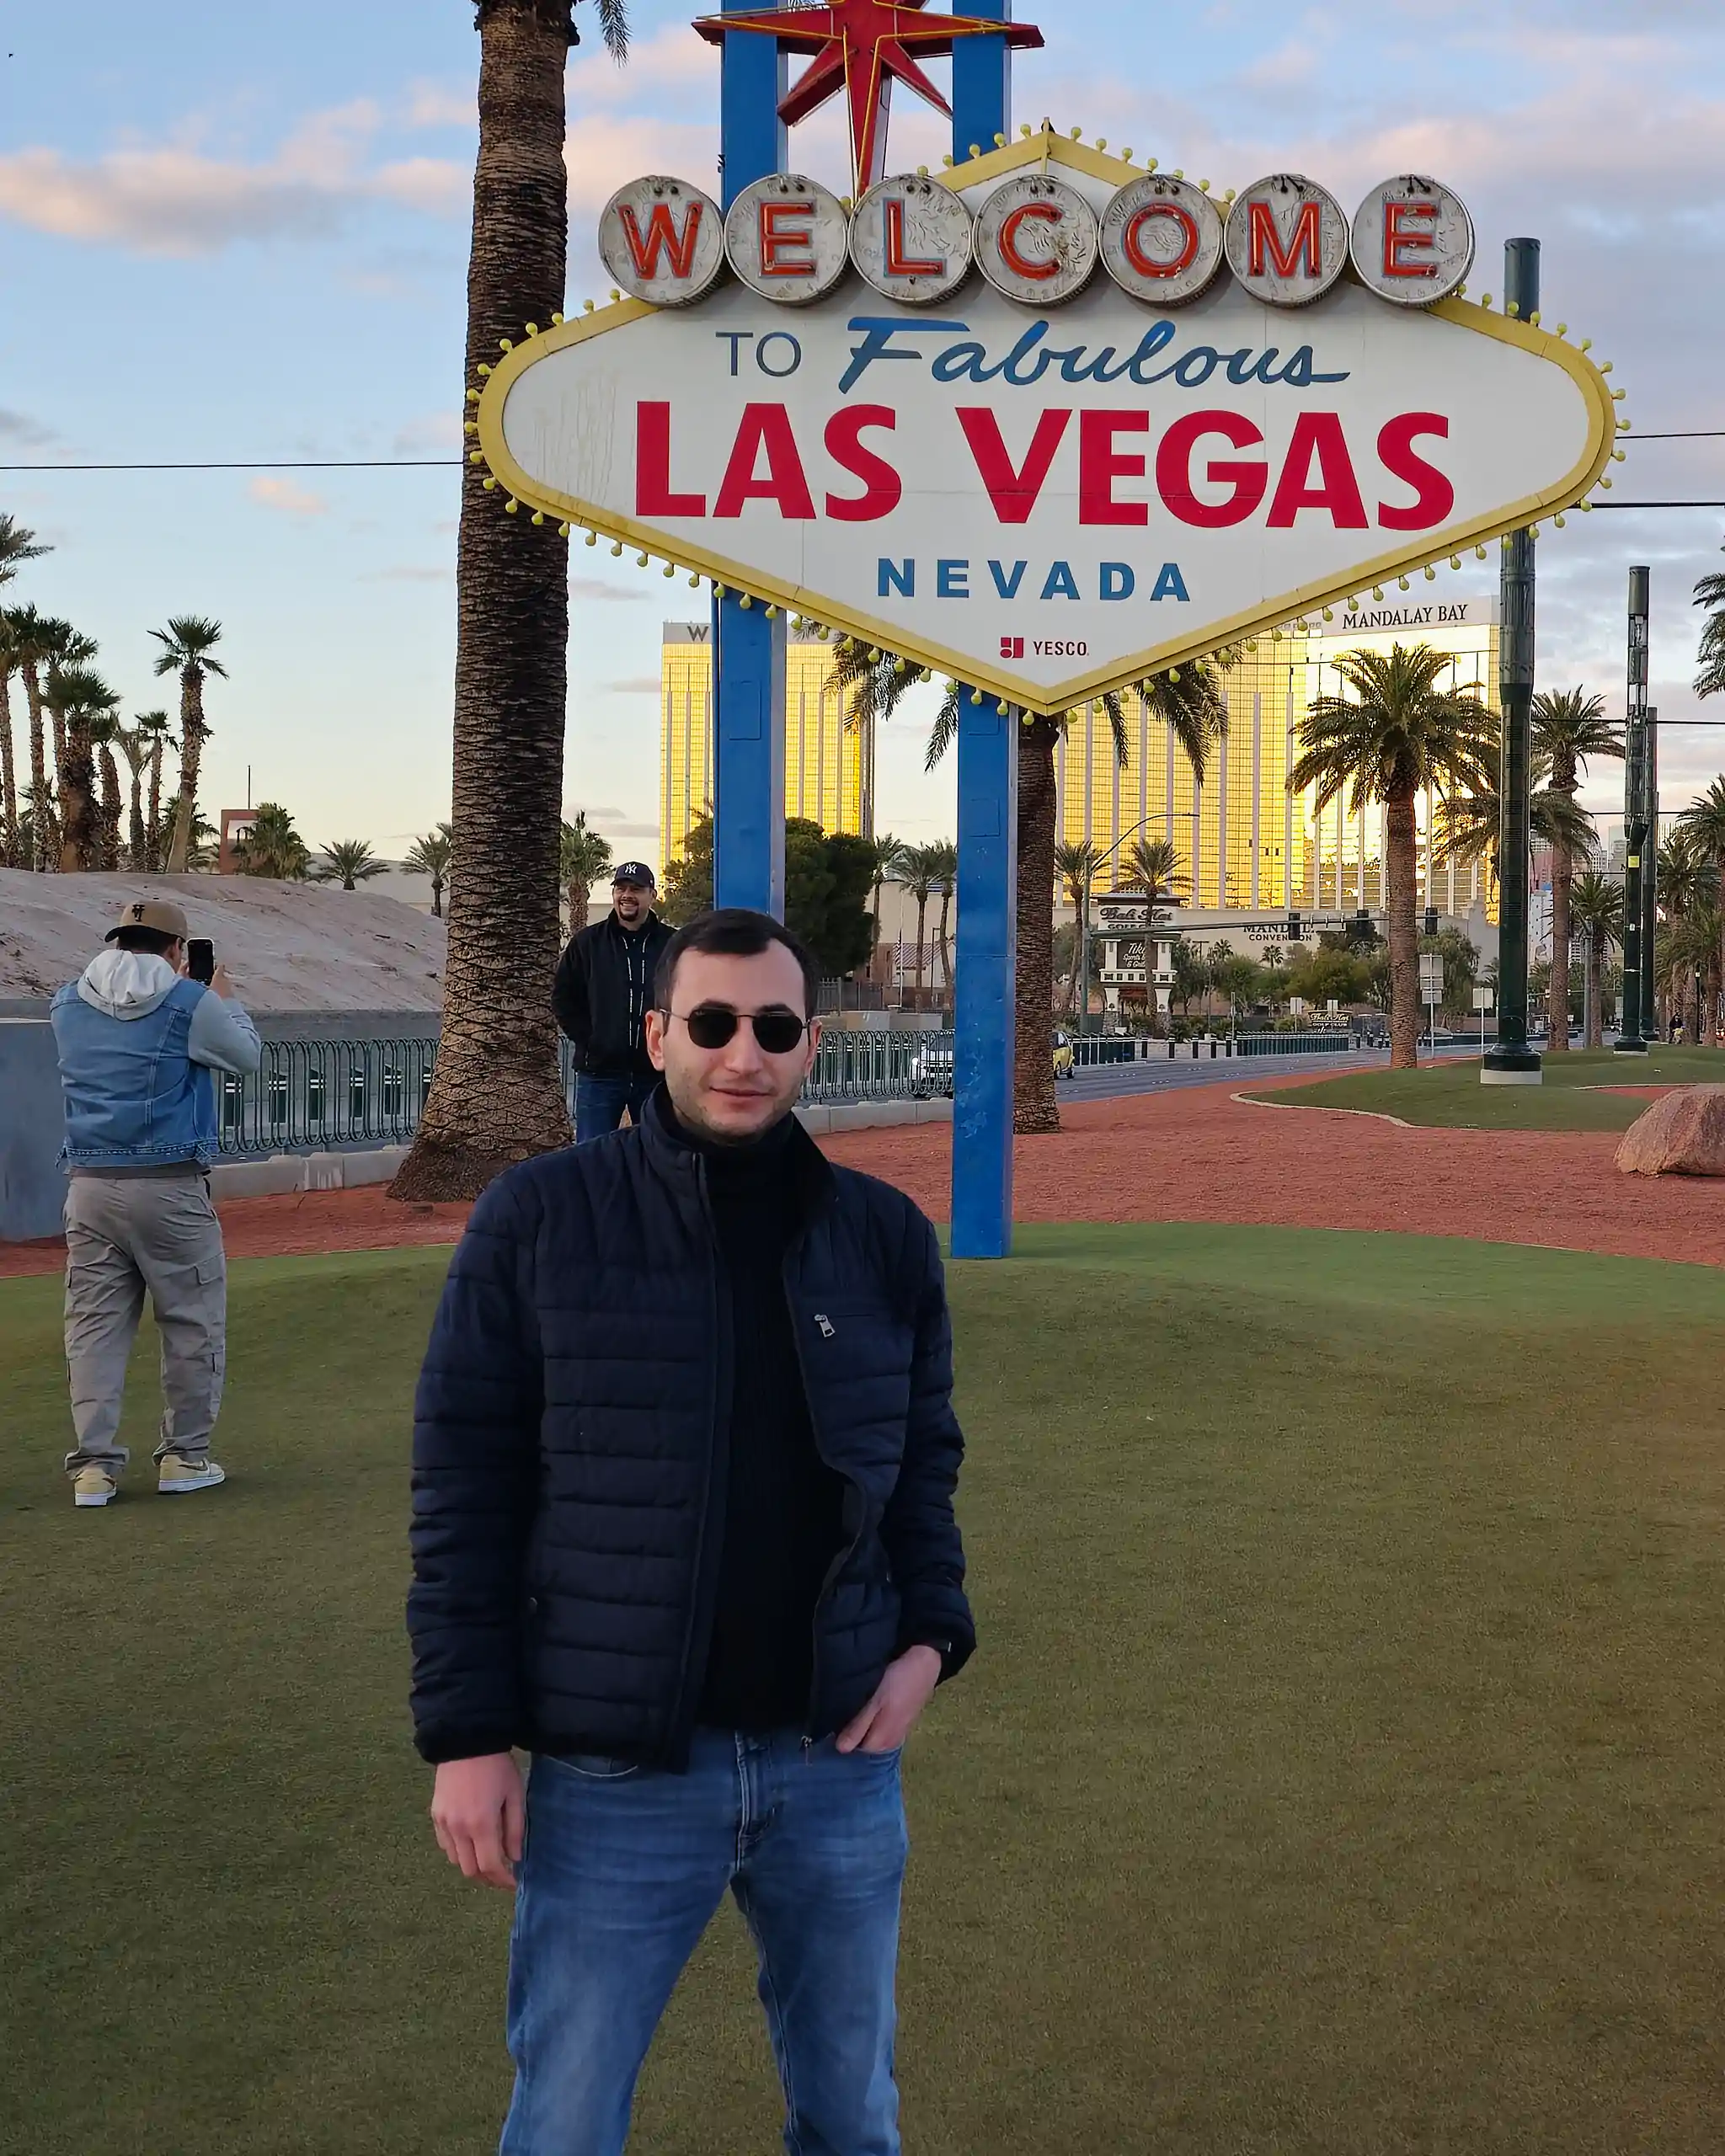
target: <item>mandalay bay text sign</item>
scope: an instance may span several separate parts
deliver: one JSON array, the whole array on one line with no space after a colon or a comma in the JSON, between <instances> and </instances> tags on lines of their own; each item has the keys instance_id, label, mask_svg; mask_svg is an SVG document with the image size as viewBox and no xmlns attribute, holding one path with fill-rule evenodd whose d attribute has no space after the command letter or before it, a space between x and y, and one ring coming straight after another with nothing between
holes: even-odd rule
<instances>
[{"instance_id":1,"label":"mandalay bay text sign","mask_svg":"<svg viewBox=\"0 0 1725 2156\"><path fill-rule=\"evenodd\" d=\"M951 173L965 217L951 216L926 177L886 183L863 199L879 228L845 230L843 207L808 183L764 184L729 227L719 264L706 198L681 189L654 253L650 182L628 191L638 255L674 281L677 251L702 296L673 305L633 298L529 338L490 373L477 416L481 454L500 487L526 505L946 671L1030 711L1054 712L1347 597L1580 500L1599 477L1616 436L1611 391L1589 360L1557 338L1452 296L1414 307L1359 270L1362 227L1371 267L1427 263L1435 291L1452 291L1472 243L1464 210L1444 189L1423 228L1388 182L1353 220L1354 270L1343 275L1348 219L1324 190L1295 181L1280 215L1274 181L1246 192L1236 209L1268 201L1256 226L1171 188L1172 217L1133 167L1046 136ZM1181 304L1156 305L1156 271L1188 285ZM916 286L901 301L880 288L894 275Z\"/></svg>"}]
</instances>

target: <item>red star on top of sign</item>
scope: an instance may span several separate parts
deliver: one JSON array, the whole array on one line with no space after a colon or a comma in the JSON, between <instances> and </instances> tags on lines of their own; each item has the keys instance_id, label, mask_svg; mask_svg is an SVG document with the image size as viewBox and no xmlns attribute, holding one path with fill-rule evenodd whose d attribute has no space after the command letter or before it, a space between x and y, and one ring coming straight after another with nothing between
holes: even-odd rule
<instances>
[{"instance_id":1,"label":"red star on top of sign","mask_svg":"<svg viewBox=\"0 0 1725 2156\"><path fill-rule=\"evenodd\" d=\"M813 56L813 62L779 108L788 125L801 121L843 89L849 106L856 184L859 194L884 175L887 119L892 80L898 79L950 118L951 107L918 63L918 57L949 57L959 39L983 35L1004 36L1013 47L1040 48L1044 41L1039 29L954 13L932 17L921 13L927 0L836 0L830 5L799 5L702 19L694 25L703 37L717 44L731 30L772 35L788 51Z\"/></svg>"}]
</instances>

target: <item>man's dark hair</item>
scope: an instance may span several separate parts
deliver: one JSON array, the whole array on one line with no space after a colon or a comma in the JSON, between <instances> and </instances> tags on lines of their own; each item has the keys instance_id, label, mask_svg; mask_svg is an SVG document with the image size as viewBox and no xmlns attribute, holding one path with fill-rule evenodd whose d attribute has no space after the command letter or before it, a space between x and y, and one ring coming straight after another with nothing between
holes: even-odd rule
<instances>
[{"instance_id":1,"label":"man's dark hair","mask_svg":"<svg viewBox=\"0 0 1725 2156\"><path fill-rule=\"evenodd\" d=\"M788 950L801 966L805 986L805 1017L815 1017L821 976L818 961L802 941L775 918L760 912L742 909L724 909L704 913L680 930L662 953L655 977L654 996L660 1008L670 1008L676 973L682 956L691 952L724 956L750 957L761 954L776 943Z\"/></svg>"},{"instance_id":2,"label":"man's dark hair","mask_svg":"<svg viewBox=\"0 0 1725 2156\"><path fill-rule=\"evenodd\" d=\"M141 926L127 926L120 929L112 938L113 944L122 951L164 957L179 939L158 930Z\"/></svg>"}]
</instances>

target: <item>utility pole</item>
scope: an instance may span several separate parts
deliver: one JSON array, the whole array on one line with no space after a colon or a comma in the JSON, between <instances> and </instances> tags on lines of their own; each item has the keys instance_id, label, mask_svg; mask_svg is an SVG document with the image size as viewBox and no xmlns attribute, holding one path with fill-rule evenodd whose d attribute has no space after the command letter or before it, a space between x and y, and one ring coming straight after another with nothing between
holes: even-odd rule
<instances>
[{"instance_id":1,"label":"utility pole","mask_svg":"<svg viewBox=\"0 0 1725 2156\"><path fill-rule=\"evenodd\" d=\"M1496 1045L1482 1060L1481 1080L1486 1085L1538 1085L1542 1083L1541 1059L1528 1041L1529 894L1531 710L1535 670L1535 561L1533 534L1526 528L1507 534L1502 543L1500 659L1502 729L1502 819L1500 833L1498 1036ZM1523 237L1505 243L1505 313L1525 322L1538 312L1540 302L1540 242Z\"/></svg>"},{"instance_id":2,"label":"utility pole","mask_svg":"<svg viewBox=\"0 0 1725 2156\"><path fill-rule=\"evenodd\" d=\"M1657 826L1649 829L1648 810L1654 792L1650 770L1651 729L1648 707L1650 570L1637 565L1629 572L1625 808L1626 853L1623 957L1623 1010L1616 1052L1630 1054L1645 1054L1653 1014L1652 928L1654 875L1652 857L1657 847Z\"/></svg>"}]
</instances>

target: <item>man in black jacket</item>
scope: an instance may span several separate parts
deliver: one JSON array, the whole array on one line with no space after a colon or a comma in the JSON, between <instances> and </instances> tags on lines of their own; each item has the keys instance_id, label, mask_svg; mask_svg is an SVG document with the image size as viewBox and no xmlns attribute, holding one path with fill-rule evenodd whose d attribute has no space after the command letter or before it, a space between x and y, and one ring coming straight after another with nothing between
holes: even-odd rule
<instances>
[{"instance_id":1,"label":"man in black jacket","mask_svg":"<svg viewBox=\"0 0 1725 2156\"><path fill-rule=\"evenodd\" d=\"M413 1634L418 1748L437 1768L432 1815L441 1847L467 1876L516 1890L508 2027L517 2074L503 2156L621 2156L638 2073L674 1983L728 1887L752 1929L787 2108L786 2147L811 2156L897 2156L894 1986L905 1837L899 1753L937 1685L975 1647L953 1500L964 1444L953 1411L950 1330L941 1265L930 1225L901 1193L827 1162L792 1114L818 1043L813 959L767 916L724 911L681 931L660 963L646 1041L664 1081L638 1129L512 1169L487 1191L454 1257L415 1406ZM525 1793L513 1750L534 1755Z\"/></svg>"},{"instance_id":2,"label":"man in black jacket","mask_svg":"<svg viewBox=\"0 0 1725 2156\"><path fill-rule=\"evenodd\" d=\"M553 1010L558 1026L575 1047L577 1069L576 1142L582 1145L618 1129L626 1109L632 1123L639 1124L646 1100L659 1081L645 1044L644 1027L657 967L674 931L652 910L657 886L652 868L642 862L625 862L614 873L612 912L573 937L559 963L553 990Z\"/></svg>"}]
</instances>

